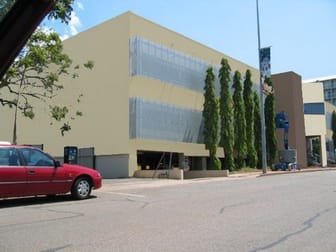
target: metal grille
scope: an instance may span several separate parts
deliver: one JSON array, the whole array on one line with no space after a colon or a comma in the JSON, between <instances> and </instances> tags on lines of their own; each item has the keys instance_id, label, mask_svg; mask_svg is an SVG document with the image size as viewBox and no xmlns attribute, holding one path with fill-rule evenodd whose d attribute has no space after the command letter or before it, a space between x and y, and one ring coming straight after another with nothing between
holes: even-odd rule
<instances>
[{"instance_id":1,"label":"metal grille","mask_svg":"<svg viewBox=\"0 0 336 252\"><path fill-rule=\"evenodd\" d=\"M154 43L139 37L134 37L130 39L130 76L139 75L144 76L162 81L168 83L177 85L200 92L203 92L205 76L206 76L206 70L209 66L213 67L215 76L218 76L219 66L215 66L191 56ZM219 94L219 82L217 77L216 80L216 90Z\"/></svg>"},{"instance_id":2,"label":"metal grille","mask_svg":"<svg viewBox=\"0 0 336 252\"><path fill-rule=\"evenodd\" d=\"M173 141L191 143L203 143L202 130L202 112L200 111L188 109L181 107L156 102L142 99L143 98L130 98L130 138L135 138L152 139Z\"/></svg>"}]
</instances>

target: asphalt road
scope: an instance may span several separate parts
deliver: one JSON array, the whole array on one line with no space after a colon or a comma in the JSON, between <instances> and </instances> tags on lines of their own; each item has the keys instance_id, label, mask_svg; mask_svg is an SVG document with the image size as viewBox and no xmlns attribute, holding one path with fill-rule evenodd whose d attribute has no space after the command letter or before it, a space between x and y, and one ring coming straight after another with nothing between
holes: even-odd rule
<instances>
[{"instance_id":1,"label":"asphalt road","mask_svg":"<svg viewBox=\"0 0 336 252\"><path fill-rule=\"evenodd\" d=\"M147 180L117 180L107 180L102 190L94 191L92 199L81 201L72 201L69 196L60 196L53 199L41 198L0 200L0 251L40 251L44 252L71 251L194 251L336 251L335 231L336 227L336 171L330 171L307 173L294 173L272 176L243 178L205 179L187 181Z\"/></svg>"}]
</instances>

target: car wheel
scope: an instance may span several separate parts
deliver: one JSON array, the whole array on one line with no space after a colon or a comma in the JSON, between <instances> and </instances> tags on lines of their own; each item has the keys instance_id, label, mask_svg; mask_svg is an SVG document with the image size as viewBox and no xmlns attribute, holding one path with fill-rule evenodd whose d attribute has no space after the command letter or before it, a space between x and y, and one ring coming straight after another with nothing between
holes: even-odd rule
<instances>
[{"instance_id":1,"label":"car wheel","mask_svg":"<svg viewBox=\"0 0 336 252\"><path fill-rule=\"evenodd\" d=\"M76 180L72 187L71 192L71 196L75 199L85 199L89 197L91 192L91 183L89 179L87 178L80 178Z\"/></svg>"}]
</instances>

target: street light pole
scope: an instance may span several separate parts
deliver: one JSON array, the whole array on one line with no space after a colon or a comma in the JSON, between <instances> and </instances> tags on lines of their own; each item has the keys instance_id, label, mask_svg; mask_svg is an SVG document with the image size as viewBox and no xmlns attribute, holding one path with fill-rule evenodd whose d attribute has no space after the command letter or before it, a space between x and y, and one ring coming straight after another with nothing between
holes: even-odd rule
<instances>
[{"instance_id":1,"label":"street light pole","mask_svg":"<svg viewBox=\"0 0 336 252\"><path fill-rule=\"evenodd\" d=\"M259 11L258 0L256 0L257 16L257 20L258 40L258 48L259 62L260 82L260 94L261 120L261 128L262 148L262 170L265 175L267 172L266 145L265 125L264 106L264 101L263 82L264 82L261 70L261 61L260 48L261 50L260 44L260 40Z\"/></svg>"}]
</instances>

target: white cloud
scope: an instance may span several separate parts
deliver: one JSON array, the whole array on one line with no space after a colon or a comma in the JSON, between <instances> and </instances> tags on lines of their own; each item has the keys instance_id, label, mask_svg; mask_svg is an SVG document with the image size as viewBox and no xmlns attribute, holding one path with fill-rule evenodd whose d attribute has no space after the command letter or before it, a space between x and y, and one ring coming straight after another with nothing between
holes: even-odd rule
<instances>
[{"instance_id":1,"label":"white cloud","mask_svg":"<svg viewBox=\"0 0 336 252\"><path fill-rule=\"evenodd\" d=\"M56 31L51 28L45 25L41 25L37 27L39 28L37 29L39 29L43 30L41 31L49 35L51 33Z\"/></svg>"},{"instance_id":2,"label":"white cloud","mask_svg":"<svg viewBox=\"0 0 336 252\"><path fill-rule=\"evenodd\" d=\"M61 41L62 40L68 39L68 38L77 34L78 34L78 29L83 26L82 25L80 18L77 15L75 11L72 11L70 15L70 20L66 28L65 29L65 34L64 32L61 36L60 34ZM84 10L84 6L82 2L81 1L77 1L76 4L76 11L82 11Z\"/></svg>"},{"instance_id":3,"label":"white cloud","mask_svg":"<svg viewBox=\"0 0 336 252\"><path fill-rule=\"evenodd\" d=\"M60 36L60 39L63 41L69 38L69 35L68 34L64 34Z\"/></svg>"},{"instance_id":4,"label":"white cloud","mask_svg":"<svg viewBox=\"0 0 336 252\"><path fill-rule=\"evenodd\" d=\"M83 10L84 10L84 6L83 3L78 1L77 4L78 9Z\"/></svg>"},{"instance_id":5,"label":"white cloud","mask_svg":"<svg viewBox=\"0 0 336 252\"><path fill-rule=\"evenodd\" d=\"M81 27L81 22L79 18L74 11L71 14L71 18L69 22L69 27L71 36L72 35L76 35L78 32L78 28Z\"/></svg>"}]
</instances>

